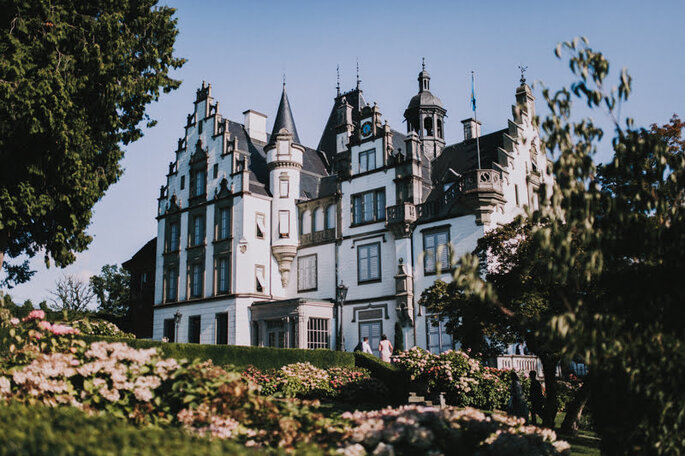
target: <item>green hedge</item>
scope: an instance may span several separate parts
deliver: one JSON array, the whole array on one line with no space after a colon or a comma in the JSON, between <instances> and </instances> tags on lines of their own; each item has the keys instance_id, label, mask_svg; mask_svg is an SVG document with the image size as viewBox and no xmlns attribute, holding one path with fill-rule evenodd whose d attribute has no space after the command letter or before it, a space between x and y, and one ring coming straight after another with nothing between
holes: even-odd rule
<instances>
[{"instance_id":1,"label":"green hedge","mask_svg":"<svg viewBox=\"0 0 685 456\"><path fill-rule=\"evenodd\" d=\"M308 362L319 368L342 367L355 367L355 359L352 353L340 352L324 349L284 349L260 347L222 345L194 344L166 343L159 341L136 339L119 339L110 337L90 336L83 336L85 340L91 342L102 340L113 342L123 342L135 348L145 348L156 347L167 357L179 359L189 359L212 360L215 365L232 365L238 368L244 368L251 365L259 369L279 368L285 365L300 362Z\"/></svg>"},{"instance_id":2,"label":"green hedge","mask_svg":"<svg viewBox=\"0 0 685 456\"><path fill-rule=\"evenodd\" d=\"M372 376L385 384L389 389L391 396L388 401L400 404L406 403L409 393L409 376L407 372L389 363L382 361L377 357L370 354L359 352L353 352L354 358L355 366L369 370Z\"/></svg>"},{"instance_id":3,"label":"green hedge","mask_svg":"<svg viewBox=\"0 0 685 456\"><path fill-rule=\"evenodd\" d=\"M138 428L112 416L101 415L89 416L77 409L70 407L49 408L42 406L30 406L14 403L0 405L0 455L49 455L53 456L82 455L131 455L150 456L162 454L245 455L254 455L264 453L232 442L193 437L175 428L166 429L150 427Z\"/></svg>"}]
</instances>

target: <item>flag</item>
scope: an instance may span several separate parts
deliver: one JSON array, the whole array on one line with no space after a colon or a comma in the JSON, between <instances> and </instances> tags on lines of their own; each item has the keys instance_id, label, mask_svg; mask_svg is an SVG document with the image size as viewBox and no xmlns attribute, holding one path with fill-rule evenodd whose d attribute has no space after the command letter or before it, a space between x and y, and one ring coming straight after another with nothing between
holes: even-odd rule
<instances>
[{"instance_id":1,"label":"flag","mask_svg":"<svg viewBox=\"0 0 685 456\"><path fill-rule=\"evenodd\" d=\"M474 77L474 73L472 70L472 78L471 97L471 104L472 110L475 114L476 110L476 105L475 88Z\"/></svg>"}]
</instances>

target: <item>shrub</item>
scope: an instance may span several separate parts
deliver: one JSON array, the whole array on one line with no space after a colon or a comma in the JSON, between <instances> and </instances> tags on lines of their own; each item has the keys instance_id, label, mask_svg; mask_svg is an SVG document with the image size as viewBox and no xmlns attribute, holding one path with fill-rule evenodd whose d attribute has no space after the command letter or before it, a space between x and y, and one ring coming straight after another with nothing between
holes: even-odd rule
<instances>
[{"instance_id":1,"label":"shrub","mask_svg":"<svg viewBox=\"0 0 685 456\"><path fill-rule=\"evenodd\" d=\"M117 325L107 320L95 319L86 318L79 319L69 322L69 325L78 330L84 335L101 336L107 336L125 339L134 339L136 335L122 331Z\"/></svg>"},{"instance_id":2,"label":"shrub","mask_svg":"<svg viewBox=\"0 0 685 456\"><path fill-rule=\"evenodd\" d=\"M376 411L364 412L344 413L342 418L351 420L353 425L344 436L341 444L346 454L386 454L405 455L428 454L533 455L553 455L568 454L570 447L567 442L556 440L556 435L552 430L525 425L524 420L497 414L487 415L473 408L459 409L448 407L444 409L410 406L405 406L396 409L388 408Z\"/></svg>"},{"instance_id":3,"label":"shrub","mask_svg":"<svg viewBox=\"0 0 685 456\"><path fill-rule=\"evenodd\" d=\"M263 454L254 449L247 448L230 441L206 439L167 429L152 427L138 428L119 419L103 414L88 415L82 411L72 407L51 408L42 406L29 406L13 402L0 406L0 428L4 429L0 434L0 455L27 455L45 455L64 456L76 454L89 455L135 454L141 456L164 454L244 455Z\"/></svg>"},{"instance_id":4,"label":"shrub","mask_svg":"<svg viewBox=\"0 0 685 456\"><path fill-rule=\"evenodd\" d=\"M369 371L372 377L377 379L387 388L386 399L387 403L401 404L406 402L409 392L409 374L404 370L391 364L382 361L377 357L369 354L358 352L354 352L354 359L356 367L365 369Z\"/></svg>"}]
</instances>

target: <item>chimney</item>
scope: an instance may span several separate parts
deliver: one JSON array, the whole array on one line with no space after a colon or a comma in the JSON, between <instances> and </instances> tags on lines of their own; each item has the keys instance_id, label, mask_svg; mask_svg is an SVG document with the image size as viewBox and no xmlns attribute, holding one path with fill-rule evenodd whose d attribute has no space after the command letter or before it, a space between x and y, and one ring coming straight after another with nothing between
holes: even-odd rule
<instances>
[{"instance_id":1,"label":"chimney","mask_svg":"<svg viewBox=\"0 0 685 456\"><path fill-rule=\"evenodd\" d=\"M249 137L253 140L265 143L267 141L266 134L266 122L267 116L251 109L244 112L244 125Z\"/></svg>"},{"instance_id":2,"label":"chimney","mask_svg":"<svg viewBox=\"0 0 685 456\"><path fill-rule=\"evenodd\" d=\"M464 127L464 140L467 140L479 137L481 128L481 123L473 118L469 118L461 121Z\"/></svg>"}]
</instances>

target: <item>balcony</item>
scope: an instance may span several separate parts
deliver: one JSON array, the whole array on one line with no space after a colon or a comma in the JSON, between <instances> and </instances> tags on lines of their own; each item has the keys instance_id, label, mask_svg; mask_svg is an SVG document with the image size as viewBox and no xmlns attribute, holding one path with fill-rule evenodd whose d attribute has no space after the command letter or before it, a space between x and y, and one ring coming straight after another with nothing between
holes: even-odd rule
<instances>
[{"instance_id":1,"label":"balcony","mask_svg":"<svg viewBox=\"0 0 685 456\"><path fill-rule=\"evenodd\" d=\"M388 225L396 223L413 223L416 219L416 211L414 205L411 203L405 203L407 202L386 208L386 222Z\"/></svg>"},{"instance_id":2,"label":"balcony","mask_svg":"<svg viewBox=\"0 0 685 456\"><path fill-rule=\"evenodd\" d=\"M462 191L466 194L476 192L490 192L503 193L502 182L499 171L488 169L477 169L464 173L462 183Z\"/></svg>"},{"instance_id":3,"label":"balcony","mask_svg":"<svg viewBox=\"0 0 685 456\"><path fill-rule=\"evenodd\" d=\"M331 228L323 230L312 232L311 233L301 234L299 238L300 243L300 247L302 247L328 242L335 240L336 232L335 228Z\"/></svg>"}]
</instances>

